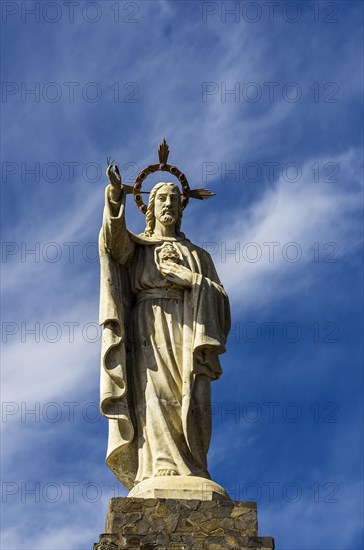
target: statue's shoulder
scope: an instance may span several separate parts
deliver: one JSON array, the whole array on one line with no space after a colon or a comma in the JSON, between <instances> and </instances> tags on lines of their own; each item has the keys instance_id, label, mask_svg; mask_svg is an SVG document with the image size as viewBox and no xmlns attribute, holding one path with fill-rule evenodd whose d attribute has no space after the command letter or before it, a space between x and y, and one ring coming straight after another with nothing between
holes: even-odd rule
<instances>
[{"instance_id":1,"label":"statue's shoulder","mask_svg":"<svg viewBox=\"0 0 364 550\"><path fill-rule=\"evenodd\" d=\"M188 239L184 238L182 242L184 244L189 247L190 250L196 252L200 258L211 262L212 260L210 253L208 251L193 243Z\"/></svg>"},{"instance_id":2,"label":"statue's shoulder","mask_svg":"<svg viewBox=\"0 0 364 550\"><path fill-rule=\"evenodd\" d=\"M132 242L139 245L150 245L157 244L161 242L160 239L156 239L155 237L148 237L143 234L143 233L138 235L133 233L130 231L128 231L129 236Z\"/></svg>"}]
</instances>

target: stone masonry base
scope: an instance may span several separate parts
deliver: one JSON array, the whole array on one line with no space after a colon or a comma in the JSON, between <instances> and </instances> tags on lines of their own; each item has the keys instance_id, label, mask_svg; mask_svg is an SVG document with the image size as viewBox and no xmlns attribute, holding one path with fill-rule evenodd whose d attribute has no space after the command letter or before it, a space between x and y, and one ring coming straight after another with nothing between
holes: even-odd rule
<instances>
[{"instance_id":1,"label":"stone masonry base","mask_svg":"<svg viewBox=\"0 0 364 550\"><path fill-rule=\"evenodd\" d=\"M176 499L147 498L112 498L109 504L104 535L100 535L100 541L94 545L93 550L118 550L131 549L158 550L274 550L274 539L270 537L259 537L258 532L256 503L247 502L236 502L229 500L220 501L216 500L208 501Z\"/></svg>"}]
</instances>

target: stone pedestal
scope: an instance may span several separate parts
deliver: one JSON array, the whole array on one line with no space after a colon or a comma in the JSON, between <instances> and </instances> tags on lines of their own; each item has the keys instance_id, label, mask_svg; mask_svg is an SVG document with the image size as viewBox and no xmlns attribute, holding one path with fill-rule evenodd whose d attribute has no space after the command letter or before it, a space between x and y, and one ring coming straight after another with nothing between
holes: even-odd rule
<instances>
[{"instance_id":1,"label":"stone pedestal","mask_svg":"<svg viewBox=\"0 0 364 550\"><path fill-rule=\"evenodd\" d=\"M128 497L147 499L200 500L230 500L229 496L221 486L211 480L195 476L160 476L145 480L139 483L129 492Z\"/></svg>"},{"instance_id":2,"label":"stone pedestal","mask_svg":"<svg viewBox=\"0 0 364 550\"><path fill-rule=\"evenodd\" d=\"M270 537L258 537L257 513L256 504L249 502L234 502L230 500L198 500L151 498L128 498L114 498L110 500L105 529L105 533L100 536L100 542L94 545L94 550L119 550L130 549L157 550L274 550L274 540Z\"/></svg>"}]
</instances>

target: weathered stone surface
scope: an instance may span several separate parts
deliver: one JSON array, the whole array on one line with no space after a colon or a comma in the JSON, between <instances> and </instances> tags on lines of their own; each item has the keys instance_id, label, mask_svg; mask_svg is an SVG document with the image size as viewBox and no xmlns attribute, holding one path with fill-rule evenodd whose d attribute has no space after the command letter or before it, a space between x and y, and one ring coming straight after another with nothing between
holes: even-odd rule
<instances>
[{"instance_id":1,"label":"weathered stone surface","mask_svg":"<svg viewBox=\"0 0 364 550\"><path fill-rule=\"evenodd\" d=\"M137 548L145 550L229 550L274 550L274 538L258 536L258 528L256 504L248 502L218 501L204 501L179 499L139 499L129 498L111 498L107 516L105 533L100 536L100 542L94 545L94 550L120 550Z\"/></svg>"},{"instance_id":2,"label":"weathered stone surface","mask_svg":"<svg viewBox=\"0 0 364 550\"><path fill-rule=\"evenodd\" d=\"M230 309L227 295L217 276L211 256L190 242L180 230L183 209L189 198L185 176L177 168L163 162L161 170L154 164L138 175L135 190L138 205L146 215L146 226L143 234L135 235L128 231L125 217L127 193L116 165L109 165L106 172L110 182L105 191L105 205L99 244L101 274L100 283L100 322L102 334L100 391L101 395L100 411L109 421L109 438L106 462L116 476L130 492L132 498L212 499L229 498L222 488L211 482L207 467L207 453L211 436L211 382L218 379L222 373L218 357L224 350L230 327ZM145 178L150 175L149 168L153 171L169 172L181 180L182 194L178 185L164 180L154 186L149 195L149 206L144 205L139 191ZM212 195L208 190L193 190L201 199Z\"/></svg>"}]
</instances>

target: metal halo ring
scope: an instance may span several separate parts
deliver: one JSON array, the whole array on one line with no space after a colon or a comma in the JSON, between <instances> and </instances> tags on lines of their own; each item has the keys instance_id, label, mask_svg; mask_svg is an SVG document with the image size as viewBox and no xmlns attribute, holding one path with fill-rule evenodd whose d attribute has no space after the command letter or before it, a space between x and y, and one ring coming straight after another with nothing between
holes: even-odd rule
<instances>
[{"instance_id":1,"label":"metal halo ring","mask_svg":"<svg viewBox=\"0 0 364 550\"><path fill-rule=\"evenodd\" d=\"M141 194L142 184L149 175L157 171L169 172L177 178L181 185L182 189L181 200L183 210L186 207L189 201L189 196L190 188L186 176L175 166L167 164L153 164L142 170L137 176L133 185L133 196L136 204L140 211L145 214L147 210L147 205L143 201Z\"/></svg>"}]
</instances>

